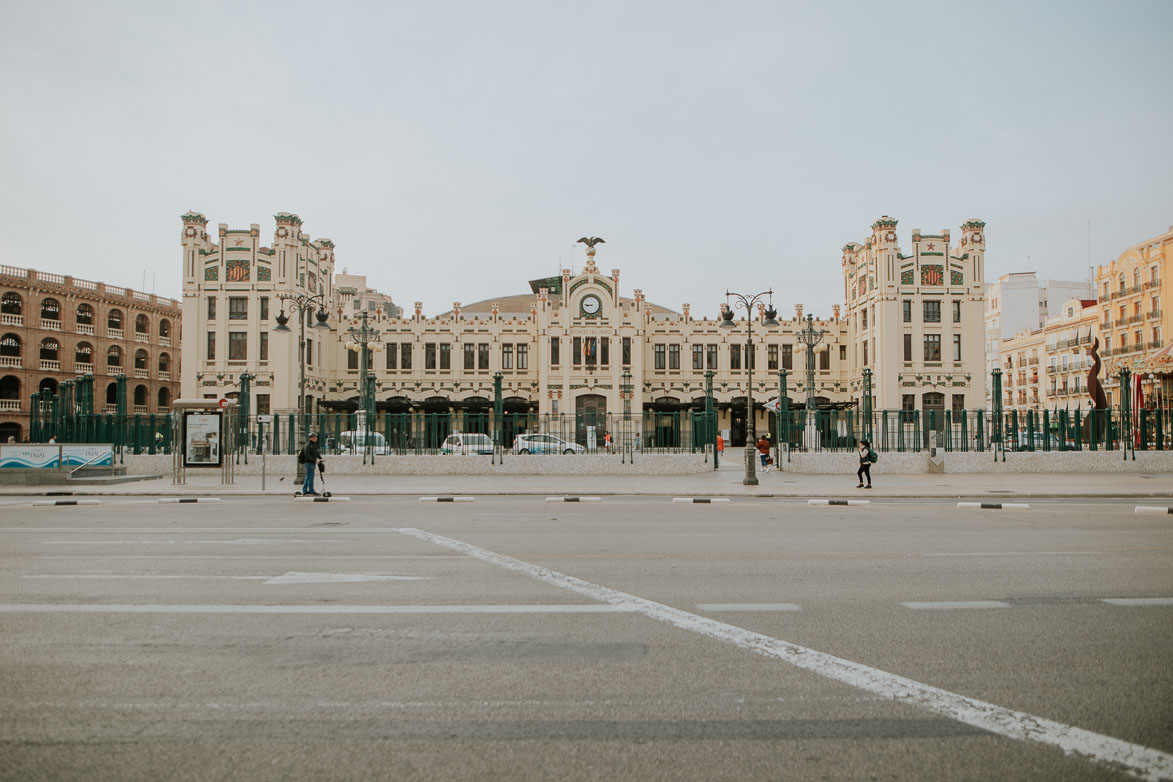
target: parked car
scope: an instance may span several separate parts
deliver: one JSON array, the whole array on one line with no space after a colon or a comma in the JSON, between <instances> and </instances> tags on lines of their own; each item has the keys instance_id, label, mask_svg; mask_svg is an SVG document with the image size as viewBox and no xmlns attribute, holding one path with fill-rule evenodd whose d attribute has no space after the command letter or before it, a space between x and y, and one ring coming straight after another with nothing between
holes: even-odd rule
<instances>
[{"instance_id":1,"label":"parked car","mask_svg":"<svg viewBox=\"0 0 1173 782\"><path fill-rule=\"evenodd\" d=\"M1049 440L1049 446L1044 440L1045 435L1041 432L1035 432L1032 441L1029 433L1025 431L1018 431L1017 442L1013 440L1008 440L1013 450L1020 451L1027 451L1031 450L1040 451L1044 451L1049 447L1049 450L1056 451L1063 450L1061 442L1057 436L1053 434L1046 436Z\"/></svg>"},{"instance_id":2,"label":"parked car","mask_svg":"<svg viewBox=\"0 0 1173 782\"><path fill-rule=\"evenodd\" d=\"M375 455L388 455L391 451L383 434L376 432L368 432L363 430L341 432L338 436L336 446L328 450L335 450L339 453L357 453L363 451L367 445L371 446Z\"/></svg>"},{"instance_id":3,"label":"parked car","mask_svg":"<svg viewBox=\"0 0 1173 782\"><path fill-rule=\"evenodd\" d=\"M442 454L492 454L494 450L493 443L487 434L479 433L452 433L445 440L440 449Z\"/></svg>"},{"instance_id":4,"label":"parked car","mask_svg":"<svg viewBox=\"0 0 1173 782\"><path fill-rule=\"evenodd\" d=\"M555 436L547 434L523 434L516 437L514 443L514 452L520 454L546 454L550 453L573 454L581 454L585 452L584 447L576 443L567 441Z\"/></svg>"}]
</instances>

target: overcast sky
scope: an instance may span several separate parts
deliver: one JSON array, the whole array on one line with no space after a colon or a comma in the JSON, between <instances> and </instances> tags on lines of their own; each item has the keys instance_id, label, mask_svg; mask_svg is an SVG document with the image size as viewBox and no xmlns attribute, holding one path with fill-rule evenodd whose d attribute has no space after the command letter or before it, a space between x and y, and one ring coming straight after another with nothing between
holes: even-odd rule
<instances>
[{"instance_id":1,"label":"overcast sky","mask_svg":"<svg viewBox=\"0 0 1173 782\"><path fill-rule=\"evenodd\" d=\"M338 262L408 308L418 299L429 315L485 298L529 291L525 281L585 262L580 235L603 236L598 266L621 269L622 296L639 287L657 304L714 316L726 288L752 293L772 286L783 315L798 302L820 315L842 300L841 247L866 238L876 217L894 216L905 248L913 228L935 233L974 217L987 221L987 277L1034 269L1043 278L1086 279L1089 255L1098 264L1173 226L1173 2L940 3L724 2L521 2L141 3L0 1L0 262L130 286L179 296L181 214L190 208L237 229L259 222L264 243L271 241L276 211L296 212L310 235L336 241Z\"/></svg>"}]
</instances>

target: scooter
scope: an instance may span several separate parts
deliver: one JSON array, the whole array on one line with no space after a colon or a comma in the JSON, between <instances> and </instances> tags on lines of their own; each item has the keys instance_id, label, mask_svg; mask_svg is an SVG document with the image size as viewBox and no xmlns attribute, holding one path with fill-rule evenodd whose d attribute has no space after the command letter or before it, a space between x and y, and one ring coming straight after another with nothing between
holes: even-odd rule
<instances>
[{"instance_id":1,"label":"scooter","mask_svg":"<svg viewBox=\"0 0 1173 782\"><path fill-rule=\"evenodd\" d=\"M324 461L318 461L318 468L319 476L324 489L326 481L324 476L325 474L325 465ZM332 497L332 492L323 490L320 494L321 497L326 498ZM297 498L303 496L302 491L294 491L294 497Z\"/></svg>"}]
</instances>

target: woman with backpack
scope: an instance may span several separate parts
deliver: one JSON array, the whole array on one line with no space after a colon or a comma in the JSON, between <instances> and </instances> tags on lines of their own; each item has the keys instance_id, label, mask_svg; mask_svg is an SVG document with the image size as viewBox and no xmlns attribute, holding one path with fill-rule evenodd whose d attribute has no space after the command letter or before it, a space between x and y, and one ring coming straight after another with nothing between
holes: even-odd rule
<instances>
[{"instance_id":1,"label":"woman with backpack","mask_svg":"<svg viewBox=\"0 0 1173 782\"><path fill-rule=\"evenodd\" d=\"M871 465L878 460L876 453L871 449L870 442L866 440L862 440L859 444L859 467L857 471L857 475L859 482L857 488L864 488L868 489L872 488L870 469ZM863 481L866 475L867 482L866 487Z\"/></svg>"}]
</instances>

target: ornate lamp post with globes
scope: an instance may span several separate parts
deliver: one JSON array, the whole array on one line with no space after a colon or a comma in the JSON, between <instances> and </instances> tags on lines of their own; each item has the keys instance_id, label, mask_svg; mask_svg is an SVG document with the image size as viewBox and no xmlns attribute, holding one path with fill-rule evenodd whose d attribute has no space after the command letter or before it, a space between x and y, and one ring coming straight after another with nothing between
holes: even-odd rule
<instances>
[{"instance_id":1,"label":"ornate lamp post with globes","mask_svg":"<svg viewBox=\"0 0 1173 782\"><path fill-rule=\"evenodd\" d=\"M734 314L729 302L730 297L734 297L734 306L746 310L747 316L747 336L745 356L745 363L747 371L747 429L745 449L745 475L743 479L743 485L759 485L755 474L756 432L752 392L753 369L755 362L755 357L752 333L752 325L756 317L755 308L765 297L769 296L769 303L764 312L765 318L762 322L762 326L775 327L779 325L776 319L777 312L772 305L772 289L752 295L726 291L726 302L722 310L721 328L735 328Z\"/></svg>"},{"instance_id":2,"label":"ornate lamp post with globes","mask_svg":"<svg viewBox=\"0 0 1173 782\"><path fill-rule=\"evenodd\" d=\"M360 401L356 437L361 436L363 440L363 464L367 463L368 454L372 463L374 459L374 438L373 433L375 413L375 375L370 369L370 352L382 352L384 345L381 338L381 331L368 325L368 312L362 311L361 319L355 318L352 326L347 329L347 334L350 338L346 344L347 350L360 352Z\"/></svg>"},{"instance_id":3,"label":"ornate lamp post with globes","mask_svg":"<svg viewBox=\"0 0 1173 782\"><path fill-rule=\"evenodd\" d=\"M288 294L282 293L277 296L282 303L282 309L276 317L277 326L272 329L276 333L290 333L291 329L287 326L290 317L284 313L286 304L291 311L299 314L299 341L298 345L299 367L299 393L298 402L299 426L303 429L302 436L307 425L305 403L305 374L307 359L305 347L306 343L305 333L307 316L317 308L313 328L319 330L329 330L328 315L324 308L325 299L324 294Z\"/></svg>"}]
</instances>

